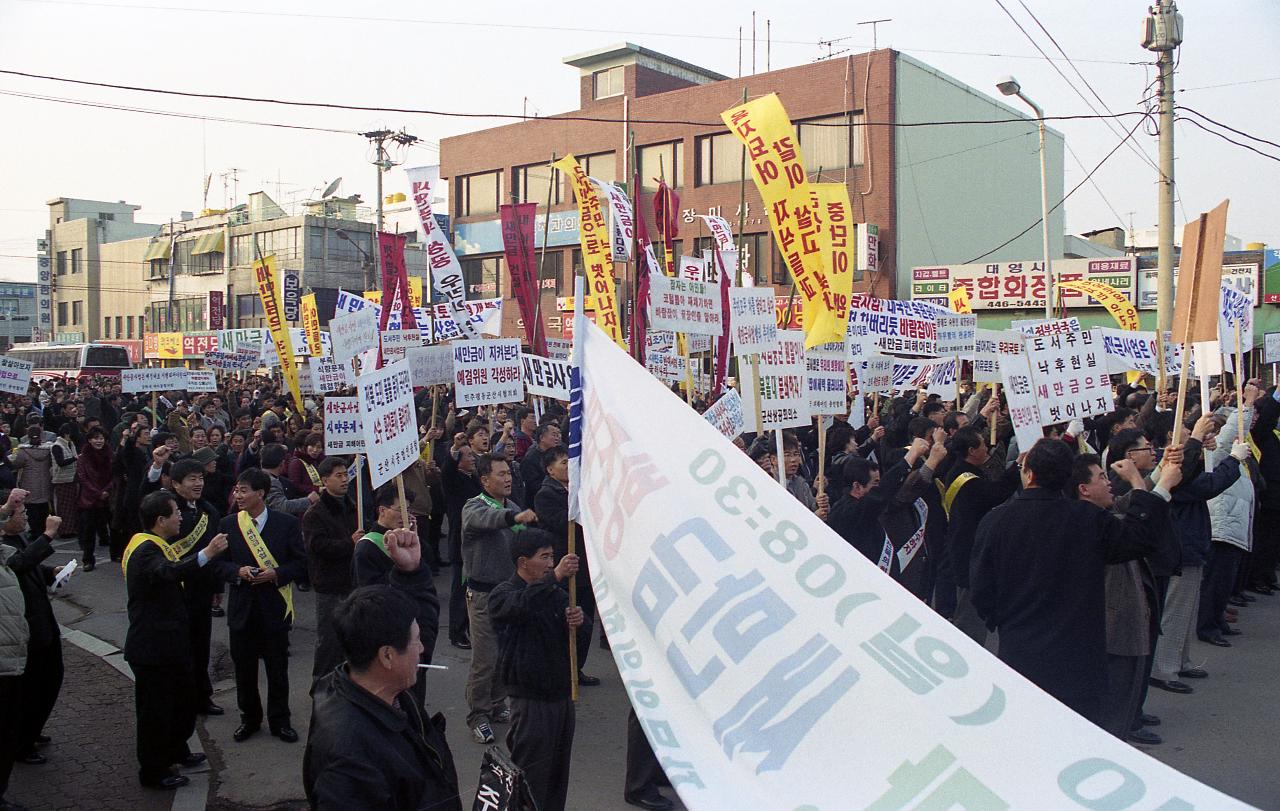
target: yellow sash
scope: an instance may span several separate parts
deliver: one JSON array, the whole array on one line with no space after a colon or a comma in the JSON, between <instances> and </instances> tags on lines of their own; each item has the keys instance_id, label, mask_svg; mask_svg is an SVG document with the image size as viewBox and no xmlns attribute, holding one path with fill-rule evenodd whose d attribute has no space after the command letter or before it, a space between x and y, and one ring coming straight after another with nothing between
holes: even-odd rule
<instances>
[{"instance_id":1,"label":"yellow sash","mask_svg":"<svg viewBox=\"0 0 1280 811\"><path fill-rule=\"evenodd\" d=\"M952 505L960 490L968 481L977 478L976 474L965 472L960 474L956 477L943 495L942 503L945 512L949 518Z\"/></svg>"},{"instance_id":2,"label":"yellow sash","mask_svg":"<svg viewBox=\"0 0 1280 811\"><path fill-rule=\"evenodd\" d=\"M255 521L246 511L240 511L237 518L238 526L252 555L260 568L270 568L275 570L279 568L265 541L257 529ZM294 617L293 592L292 584L278 587L278 589L286 604L285 618L290 619Z\"/></svg>"},{"instance_id":3,"label":"yellow sash","mask_svg":"<svg viewBox=\"0 0 1280 811\"><path fill-rule=\"evenodd\" d=\"M134 535L129 542L122 556L122 572L127 579L127 565L133 553L143 544L147 542L152 542L159 546L168 561L178 563L182 557L175 548L162 538L153 534L142 532Z\"/></svg>"},{"instance_id":4,"label":"yellow sash","mask_svg":"<svg viewBox=\"0 0 1280 811\"><path fill-rule=\"evenodd\" d=\"M186 556L204 535L208 527L209 521L208 514L202 511L200 511L201 517L193 529L188 535L172 544L172 547L176 552L180 558Z\"/></svg>"},{"instance_id":5,"label":"yellow sash","mask_svg":"<svg viewBox=\"0 0 1280 811\"><path fill-rule=\"evenodd\" d=\"M309 463L304 460L300 460L302 463L309 477L312 484L317 488L321 486L321 479L315 466Z\"/></svg>"}]
</instances>

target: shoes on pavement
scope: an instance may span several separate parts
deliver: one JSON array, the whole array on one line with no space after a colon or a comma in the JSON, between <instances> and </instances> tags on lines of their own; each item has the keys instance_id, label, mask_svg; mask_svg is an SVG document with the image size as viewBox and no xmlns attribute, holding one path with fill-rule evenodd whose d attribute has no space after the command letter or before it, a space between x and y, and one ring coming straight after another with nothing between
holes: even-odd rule
<instances>
[{"instance_id":1,"label":"shoes on pavement","mask_svg":"<svg viewBox=\"0 0 1280 811\"><path fill-rule=\"evenodd\" d=\"M1153 677L1148 680L1150 685L1169 692L1181 694L1190 694L1194 692L1193 688L1182 682L1174 680L1167 681Z\"/></svg>"},{"instance_id":2,"label":"shoes on pavement","mask_svg":"<svg viewBox=\"0 0 1280 811\"><path fill-rule=\"evenodd\" d=\"M296 584L299 591L302 592L308 592L312 590L309 584L301 582Z\"/></svg>"},{"instance_id":3,"label":"shoes on pavement","mask_svg":"<svg viewBox=\"0 0 1280 811\"><path fill-rule=\"evenodd\" d=\"M83 570L86 572L92 572L96 567L96 561L90 560L92 561L85 561L82 566Z\"/></svg>"},{"instance_id":4,"label":"shoes on pavement","mask_svg":"<svg viewBox=\"0 0 1280 811\"><path fill-rule=\"evenodd\" d=\"M465 650L470 650L472 646L468 637L462 636L463 637L451 638L450 643L453 647Z\"/></svg>"},{"instance_id":5,"label":"shoes on pavement","mask_svg":"<svg viewBox=\"0 0 1280 811\"><path fill-rule=\"evenodd\" d=\"M25 755L16 756L15 762L31 765L45 765L49 760L43 755L33 750Z\"/></svg>"},{"instance_id":6,"label":"shoes on pavement","mask_svg":"<svg viewBox=\"0 0 1280 811\"><path fill-rule=\"evenodd\" d=\"M175 775L171 774L155 780L144 780L140 781L144 787L149 788L167 790L173 790L186 785L190 782L188 777L180 775Z\"/></svg>"},{"instance_id":7,"label":"shoes on pavement","mask_svg":"<svg viewBox=\"0 0 1280 811\"><path fill-rule=\"evenodd\" d=\"M655 790L651 790L651 793L644 795L624 795L624 799L627 804L636 806L653 811L671 811L674 807L674 803L669 799L659 793Z\"/></svg>"},{"instance_id":8,"label":"shoes on pavement","mask_svg":"<svg viewBox=\"0 0 1280 811\"><path fill-rule=\"evenodd\" d=\"M1207 678L1209 674L1202 668L1190 668L1190 669L1179 671L1179 676L1183 678L1196 679L1203 679Z\"/></svg>"},{"instance_id":9,"label":"shoes on pavement","mask_svg":"<svg viewBox=\"0 0 1280 811\"><path fill-rule=\"evenodd\" d=\"M1247 601L1241 597L1231 597L1228 601L1229 605L1239 607L1245 607L1248 605L1248 601Z\"/></svg>"},{"instance_id":10,"label":"shoes on pavement","mask_svg":"<svg viewBox=\"0 0 1280 811\"><path fill-rule=\"evenodd\" d=\"M492 721L496 723L507 724L511 722L512 714L509 707L502 707L502 708L492 713Z\"/></svg>"},{"instance_id":11,"label":"shoes on pavement","mask_svg":"<svg viewBox=\"0 0 1280 811\"><path fill-rule=\"evenodd\" d=\"M290 726L285 725L271 729L271 734L286 743L296 743L299 739L299 734Z\"/></svg>"},{"instance_id":12,"label":"shoes on pavement","mask_svg":"<svg viewBox=\"0 0 1280 811\"><path fill-rule=\"evenodd\" d=\"M261 729L260 723L251 724L249 723L242 723L233 733L233 740L237 742L243 742Z\"/></svg>"},{"instance_id":13,"label":"shoes on pavement","mask_svg":"<svg viewBox=\"0 0 1280 811\"><path fill-rule=\"evenodd\" d=\"M207 762L207 755L202 752L193 752L176 762L178 765L184 768L193 768Z\"/></svg>"},{"instance_id":14,"label":"shoes on pavement","mask_svg":"<svg viewBox=\"0 0 1280 811\"><path fill-rule=\"evenodd\" d=\"M223 708L212 701L208 701L199 711L199 714L210 716L221 716L225 714L225 710Z\"/></svg>"},{"instance_id":15,"label":"shoes on pavement","mask_svg":"<svg viewBox=\"0 0 1280 811\"><path fill-rule=\"evenodd\" d=\"M1158 745L1164 743L1161 736L1145 728L1139 727L1129 732L1127 736L1128 740L1134 743L1146 745Z\"/></svg>"},{"instance_id":16,"label":"shoes on pavement","mask_svg":"<svg viewBox=\"0 0 1280 811\"><path fill-rule=\"evenodd\" d=\"M225 617L225 610L220 606L213 606L210 611L212 617Z\"/></svg>"},{"instance_id":17,"label":"shoes on pavement","mask_svg":"<svg viewBox=\"0 0 1280 811\"><path fill-rule=\"evenodd\" d=\"M1248 590L1258 595L1264 595L1269 596L1274 593L1274 589L1267 585L1257 585L1249 587Z\"/></svg>"},{"instance_id":18,"label":"shoes on pavement","mask_svg":"<svg viewBox=\"0 0 1280 811\"><path fill-rule=\"evenodd\" d=\"M1228 648L1233 645L1220 635L1216 636L1198 636L1198 640L1214 646Z\"/></svg>"},{"instance_id":19,"label":"shoes on pavement","mask_svg":"<svg viewBox=\"0 0 1280 811\"><path fill-rule=\"evenodd\" d=\"M1243 632L1235 628L1229 628L1222 632L1224 636L1238 636L1243 634Z\"/></svg>"},{"instance_id":20,"label":"shoes on pavement","mask_svg":"<svg viewBox=\"0 0 1280 811\"><path fill-rule=\"evenodd\" d=\"M578 682L580 686L598 686L602 681L597 677L586 674L580 670L578 673Z\"/></svg>"},{"instance_id":21,"label":"shoes on pavement","mask_svg":"<svg viewBox=\"0 0 1280 811\"><path fill-rule=\"evenodd\" d=\"M1161 723L1161 719L1156 715L1145 713L1141 713L1136 720L1143 726L1159 726Z\"/></svg>"},{"instance_id":22,"label":"shoes on pavement","mask_svg":"<svg viewBox=\"0 0 1280 811\"><path fill-rule=\"evenodd\" d=\"M484 744L489 744L494 742L495 738L489 723L481 721L472 727L473 738L477 743Z\"/></svg>"}]
</instances>

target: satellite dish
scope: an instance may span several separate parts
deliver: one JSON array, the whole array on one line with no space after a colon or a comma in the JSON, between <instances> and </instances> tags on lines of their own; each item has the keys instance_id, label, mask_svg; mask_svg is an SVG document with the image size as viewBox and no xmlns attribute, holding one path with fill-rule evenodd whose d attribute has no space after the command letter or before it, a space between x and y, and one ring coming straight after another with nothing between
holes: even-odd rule
<instances>
[{"instance_id":1,"label":"satellite dish","mask_svg":"<svg viewBox=\"0 0 1280 811\"><path fill-rule=\"evenodd\" d=\"M325 199L334 194L341 184L342 178L338 177L325 188L321 195L321 199Z\"/></svg>"}]
</instances>

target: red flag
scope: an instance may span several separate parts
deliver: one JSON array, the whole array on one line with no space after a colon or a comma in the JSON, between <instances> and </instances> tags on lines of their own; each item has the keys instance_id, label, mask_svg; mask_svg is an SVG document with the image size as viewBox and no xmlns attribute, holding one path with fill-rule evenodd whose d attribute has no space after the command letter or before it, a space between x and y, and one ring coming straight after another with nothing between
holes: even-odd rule
<instances>
[{"instance_id":1,"label":"red flag","mask_svg":"<svg viewBox=\"0 0 1280 811\"><path fill-rule=\"evenodd\" d=\"M722 334L718 338L716 351L714 377L711 393L717 395L722 392L726 378L731 337L729 300L730 278L723 262L723 257L718 245L713 245L713 252L714 260L719 270L720 300L722 314L723 328Z\"/></svg>"},{"instance_id":2,"label":"red flag","mask_svg":"<svg viewBox=\"0 0 1280 811\"><path fill-rule=\"evenodd\" d=\"M654 199L654 209L656 225L664 246L666 275L675 277L675 258L673 254L673 241L679 234L680 204L679 195L663 181L659 179L659 186Z\"/></svg>"},{"instance_id":3,"label":"red flag","mask_svg":"<svg viewBox=\"0 0 1280 811\"><path fill-rule=\"evenodd\" d=\"M378 246L381 263L382 303L379 327L380 331L386 330L391 308L398 303L401 310L401 330L417 329L409 288L404 252L407 235L378 232Z\"/></svg>"},{"instance_id":4,"label":"red flag","mask_svg":"<svg viewBox=\"0 0 1280 811\"><path fill-rule=\"evenodd\" d=\"M536 202L500 206L501 227L505 254L512 285L512 291L520 310L528 343L534 354L546 357L546 335L536 306L540 291L534 246Z\"/></svg>"},{"instance_id":5,"label":"red flag","mask_svg":"<svg viewBox=\"0 0 1280 811\"><path fill-rule=\"evenodd\" d=\"M640 249L640 256L636 258L636 300L635 313L631 323L632 356L643 366L646 362L647 310L649 287L649 272L648 257L652 251L643 214L636 217L637 225L637 237ZM639 174L636 178L638 190ZM640 211L637 204L636 210Z\"/></svg>"}]
</instances>

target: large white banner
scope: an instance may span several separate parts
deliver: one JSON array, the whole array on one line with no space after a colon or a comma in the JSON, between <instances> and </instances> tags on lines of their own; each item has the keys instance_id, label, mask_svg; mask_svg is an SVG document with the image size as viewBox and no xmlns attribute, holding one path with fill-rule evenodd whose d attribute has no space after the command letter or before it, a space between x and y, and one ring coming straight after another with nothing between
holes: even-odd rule
<instances>
[{"instance_id":1,"label":"large white banner","mask_svg":"<svg viewBox=\"0 0 1280 811\"><path fill-rule=\"evenodd\" d=\"M464 407L519 402L525 398L520 357L520 341L516 339L483 339L459 341L453 344L453 364L457 407Z\"/></svg>"},{"instance_id":2,"label":"large white banner","mask_svg":"<svg viewBox=\"0 0 1280 811\"><path fill-rule=\"evenodd\" d=\"M126 393L143 393L173 391L183 391L186 387L187 377L185 368L149 368L147 369L126 369L121 371L121 392Z\"/></svg>"},{"instance_id":3,"label":"large white banner","mask_svg":"<svg viewBox=\"0 0 1280 811\"><path fill-rule=\"evenodd\" d=\"M683 333L716 336L722 335L722 312L719 287L708 283L657 276L650 279L648 312L651 327L656 330L670 330Z\"/></svg>"},{"instance_id":4,"label":"large white banner","mask_svg":"<svg viewBox=\"0 0 1280 811\"><path fill-rule=\"evenodd\" d=\"M357 397L331 397L324 398L324 419L325 453L331 455L360 454L365 453L366 446Z\"/></svg>"},{"instance_id":5,"label":"large white banner","mask_svg":"<svg viewBox=\"0 0 1280 811\"><path fill-rule=\"evenodd\" d=\"M1244 805L1171 769L1077 715L1015 673L876 568L700 417L667 392L593 326L583 330L583 431L577 493L598 608L621 678L655 755L687 808L840 811L851 809L1238 809Z\"/></svg>"},{"instance_id":6,"label":"large white banner","mask_svg":"<svg viewBox=\"0 0 1280 811\"><path fill-rule=\"evenodd\" d=\"M848 377L843 342L816 345L805 350L807 403L810 415L847 414L846 390Z\"/></svg>"},{"instance_id":7,"label":"large white banner","mask_svg":"<svg viewBox=\"0 0 1280 811\"><path fill-rule=\"evenodd\" d=\"M621 189L614 185L594 178L588 178L597 188L601 200L607 200L609 204L612 252L615 261L624 261L631 259L631 247L635 237L635 226L630 199Z\"/></svg>"},{"instance_id":8,"label":"large white banner","mask_svg":"<svg viewBox=\"0 0 1280 811\"><path fill-rule=\"evenodd\" d=\"M937 321L939 315L946 315L948 311L923 302L903 301L876 298L867 294L854 294L850 300L850 317L848 331L851 340L881 353L937 356Z\"/></svg>"},{"instance_id":9,"label":"large white banner","mask_svg":"<svg viewBox=\"0 0 1280 811\"><path fill-rule=\"evenodd\" d=\"M729 291L729 310L732 344L735 354L740 356L760 353L775 348L777 340L777 325L773 290L769 288L749 288L731 287Z\"/></svg>"},{"instance_id":10,"label":"large white banner","mask_svg":"<svg viewBox=\"0 0 1280 811\"><path fill-rule=\"evenodd\" d=\"M427 387L437 385L447 385L453 383L453 348L449 346L426 346L407 349L406 358L410 364L413 386L418 387Z\"/></svg>"},{"instance_id":11,"label":"large white banner","mask_svg":"<svg viewBox=\"0 0 1280 811\"><path fill-rule=\"evenodd\" d=\"M465 302L461 311L467 318L469 323L479 335L486 335L496 337L501 336L503 299L493 298ZM433 326L432 341L436 342L466 337L450 316L447 305L437 304L428 308Z\"/></svg>"},{"instance_id":12,"label":"large white banner","mask_svg":"<svg viewBox=\"0 0 1280 811\"><path fill-rule=\"evenodd\" d=\"M372 306L332 318L329 325L334 359L341 363L346 363L362 353L379 347L378 317Z\"/></svg>"},{"instance_id":13,"label":"large white banner","mask_svg":"<svg viewBox=\"0 0 1280 811\"><path fill-rule=\"evenodd\" d=\"M420 452L416 410L409 366L406 362L400 361L363 374L357 381L357 398L368 458L371 486L377 488L400 473L418 458Z\"/></svg>"},{"instance_id":14,"label":"large white banner","mask_svg":"<svg viewBox=\"0 0 1280 811\"><path fill-rule=\"evenodd\" d=\"M740 390L753 405L746 415L746 430L758 433L762 430L784 429L809 425L811 420L808 408L804 343L804 333L800 330L779 330L776 348L759 355L759 382L751 363L739 363ZM758 420L754 406L754 391L757 386L760 391L762 426Z\"/></svg>"},{"instance_id":15,"label":"large white banner","mask_svg":"<svg viewBox=\"0 0 1280 811\"><path fill-rule=\"evenodd\" d=\"M478 338L478 332L465 313L464 305L466 300L465 285L461 267L447 235L432 211L432 196L441 184L438 166L405 168L410 185L412 197L422 226L429 264L432 285L438 294L444 297L447 311L464 337Z\"/></svg>"},{"instance_id":16,"label":"large white banner","mask_svg":"<svg viewBox=\"0 0 1280 811\"><path fill-rule=\"evenodd\" d=\"M1105 327L1096 327L1092 329L1101 338L1103 351L1107 358L1107 371L1112 374L1130 371L1138 371L1154 375L1158 374L1158 352L1155 331L1134 331ZM1181 373L1181 346L1165 341L1165 366L1167 374L1177 375Z\"/></svg>"},{"instance_id":17,"label":"large white banner","mask_svg":"<svg viewBox=\"0 0 1280 811\"><path fill-rule=\"evenodd\" d=\"M521 362L525 387L530 394L549 397L565 402L569 401L569 365L567 361L554 360L531 354L521 353Z\"/></svg>"},{"instance_id":18,"label":"large white banner","mask_svg":"<svg viewBox=\"0 0 1280 811\"><path fill-rule=\"evenodd\" d=\"M0 355L0 392L25 395L28 390L33 369L34 363L16 358Z\"/></svg>"}]
</instances>

